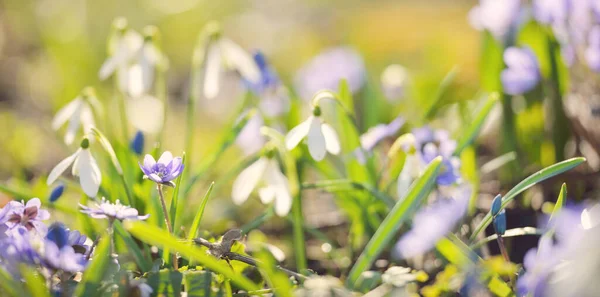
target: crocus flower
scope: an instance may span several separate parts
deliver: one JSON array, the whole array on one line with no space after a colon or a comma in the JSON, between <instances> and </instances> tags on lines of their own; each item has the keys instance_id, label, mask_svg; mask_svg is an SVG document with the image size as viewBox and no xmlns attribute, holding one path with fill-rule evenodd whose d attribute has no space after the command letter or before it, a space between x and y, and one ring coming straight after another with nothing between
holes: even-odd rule
<instances>
[{"instance_id":1,"label":"crocus flower","mask_svg":"<svg viewBox=\"0 0 600 297\"><path fill-rule=\"evenodd\" d=\"M400 129L404 125L405 121L402 117L397 117L392 121L388 124L379 124L373 127L369 128L369 130L360 136L361 145L363 149L369 151L373 149L376 145L384 139L390 137L394 136Z\"/></svg>"},{"instance_id":2,"label":"crocus flower","mask_svg":"<svg viewBox=\"0 0 600 297\"><path fill-rule=\"evenodd\" d=\"M80 204L81 212L86 214L93 218L100 219L108 218L110 220L144 220L148 218L149 214L142 216L138 215L137 209L121 204L118 199L114 204L107 200L103 197L100 202L94 202L90 207L86 206Z\"/></svg>"},{"instance_id":3,"label":"crocus flower","mask_svg":"<svg viewBox=\"0 0 600 297\"><path fill-rule=\"evenodd\" d=\"M432 249L439 240L453 229L460 220L466 213L468 203L471 191L465 188L463 192L455 199L440 199L428 206L418 211L414 216L411 230L404 234L400 239L394 248L397 255L404 259L420 255Z\"/></svg>"},{"instance_id":4,"label":"crocus flower","mask_svg":"<svg viewBox=\"0 0 600 297\"><path fill-rule=\"evenodd\" d=\"M91 133L91 128L94 127L94 116L92 110L91 104L97 105L96 100L93 94L93 92L88 89L82 92L82 94L77 97L58 111L55 116L52 122L52 126L53 130L57 130L67 122L69 122L64 138L65 144L71 144L75 138L75 136L80 126L83 126L83 134Z\"/></svg>"},{"instance_id":5,"label":"crocus flower","mask_svg":"<svg viewBox=\"0 0 600 297\"><path fill-rule=\"evenodd\" d=\"M294 148L306 137L310 155L317 161L323 160L327 152L335 155L339 154L341 150L339 140L337 133L329 124L325 123L321 117L321 112L318 106L314 108L313 113L309 118L295 127L286 135L285 140L286 146L289 151Z\"/></svg>"},{"instance_id":6,"label":"crocus flower","mask_svg":"<svg viewBox=\"0 0 600 297\"><path fill-rule=\"evenodd\" d=\"M9 203L9 210L7 214L7 219L6 224L9 230L13 230L19 226L25 227L28 231L35 230L44 235L47 231L47 227L43 221L50 219L50 213L46 210L41 208L41 202L39 198L31 198L25 205L25 202L11 201Z\"/></svg>"},{"instance_id":7,"label":"crocus flower","mask_svg":"<svg viewBox=\"0 0 600 297\"><path fill-rule=\"evenodd\" d=\"M472 8L469 14L469 19L471 26L478 30L487 30L497 39L502 41L506 39L510 31L517 23L519 19L521 6L521 0L480 0L478 5Z\"/></svg>"},{"instance_id":8,"label":"crocus flower","mask_svg":"<svg viewBox=\"0 0 600 297\"><path fill-rule=\"evenodd\" d=\"M98 166L89 149L89 140L85 137L81 143L80 148L76 150L76 152L63 160L54 167L50 173L47 180L47 184L51 185L68 167L72 165L72 174L75 176L79 176L81 186L83 190L88 196L93 197L97 195L101 181L101 174Z\"/></svg>"},{"instance_id":9,"label":"crocus flower","mask_svg":"<svg viewBox=\"0 0 600 297\"><path fill-rule=\"evenodd\" d=\"M381 84L383 91L385 97L388 101L393 102L397 101L405 96L408 79L408 71L403 66L396 64L391 64L385 68L381 75Z\"/></svg>"},{"instance_id":10,"label":"crocus flower","mask_svg":"<svg viewBox=\"0 0 600 297\"><path fill-rule=\"evenodd\" d=\"M240 74L243 80L251 84L258 84L261 79L261 74L260 70L253 59L244 49L234 42L222 35L217 25L213 24L209 24L212 30L211 34L206 40L205 44L199 45L204 49L201 51L196 51L204 56L200 57L194 57L194 60L203 60L204 71L203 82L203 94L206 99L213 99L219 94L221 76L223 71L222 67L225 66L227 70L233 70Z\"/></svg>"},{"instance_id":11,"label":"crocus flower","mask_svg":"<svg viewBox=\"0 0 600 297\"><path fill-rule=\"evenodd\" d=\"M507 66L508 67L501 72L501 80L505 92L512 95L520 95L533 89L541 79L541 76L538 63L535 54L528 48L508 47L504 53L504 61Z\"/></svg>"},{"instance_id":12,"label":"crocus flower","mask_svg":"<svg viewBox=\"0 0 600 297\"><path fill-rule=\"evenodd\" d=\"M277 215L284 216L288 214L292 205L292 199L289 188L287 177L281 171L277 161L273 158L267 156L263 156L241 172L234 182L232 190L232 197L235 204L239 205L246 201L251 193L255 188L259 187L258 191L261 201L265 204L271 203L275 199L275 211Z\"/></svg>"},{"instance_id":13,"label":"crocus flower","mask_svg":"<svg viewBox=\"0 0 600 297\"><path fill-rule=\"evenodd\" d=\"M144 177L149 179L157 183L172 186L174 186L173 180L181 174L184 168L181 157L173 157L170 151L165 151L157 162L149 153L145 156L143 164L138 164L145 175Z\"/></svg>"},{"instance_id":14,"label":"crocus flower","mask_svg":"<svg viewBox=\"0 0 600 297\"><path fill-rule=\"evenodd\" d=\"M349 47L336 47L325 50L310 61L298 71L294 79L294 84L299 94L300 98L307 100L314 94L323 90L337 90L339 83L343 78L347 81L351 92L354 93L361 89L365 82L366 78L366 71L363 59L358 52Z\"/></svg>"}]
</instances>

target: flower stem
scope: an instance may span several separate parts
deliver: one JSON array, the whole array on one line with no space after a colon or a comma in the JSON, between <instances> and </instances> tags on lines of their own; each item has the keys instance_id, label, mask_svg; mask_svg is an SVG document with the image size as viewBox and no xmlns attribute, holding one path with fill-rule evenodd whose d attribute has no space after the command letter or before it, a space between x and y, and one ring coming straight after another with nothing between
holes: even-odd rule
<instances>
[{"instance_id":1,"label":"flower stem","mask_svg":"<svg viewBox=\"0 0 600 297\"><path fill-rule=\"evenodd\" d=\"M169 216L164 197L163 189L163 185L159 184L157 184L157 189L159 196L164 216L165 221L169 234L173 235L172 225L171 224L169 218ZM178 268L178 264L176 254L173 254L173 267L176 271Z\"/></svg>"},{"instance_id":2,"label":"flower stem","mask_svg":"<svg viewBox=\"0 0 600 297\"><path fill-rule=\"evenodd\" d=\"M500 235L498 235L497 239L500 251L506 262L510 262L510 259L507 252L504 242L503 237Z\"/></svg>"}]
</instances>

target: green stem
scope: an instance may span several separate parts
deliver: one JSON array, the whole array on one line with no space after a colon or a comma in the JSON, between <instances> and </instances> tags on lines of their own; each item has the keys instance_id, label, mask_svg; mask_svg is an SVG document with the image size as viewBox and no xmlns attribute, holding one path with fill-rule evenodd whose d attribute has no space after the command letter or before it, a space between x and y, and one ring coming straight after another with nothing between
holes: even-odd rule
<instances>
[{"instance_id":1,"label":"green stem","mask_svg":"<svg viewBox=\"0 0 600 297\"><path fill-rule=\"evenodd\" d=\"M569 126L567 125L568 121L563 108L562 99L562 95L563 91L561 87L558 62L559 51L557 42L551 35L551 33L547 33L547 42L550 60L550 77L551 81L548 87L548 95L551 101L552 110L551 108L550 122L552 125L552 138L555 151L555 161L560 161L564 159L564 153L565 145L568 139Z\"/></svg>"},{"instance_id":2,"label":"green stem","mask_svg":"<svg viewBox=\"0 0 600 297\"><path fill-rule=\"evenodd\" d=\"M165 223L167 227L168 231L170 235L173 235L173 231L172 226L169 219L169 216L164 197L163 190L163 185L161 184L157 184L157 190L159 195L159 199L161 203L161 206L163 211ZM178 268L178 263L177 259L176 254L173 254L173 267L176 271Z\"/></svg>"},{"instance_id":3,"label":"green stem","mask_svg":"<svg viewBox=\"0 0 600 297\"><path fill-rule=\"evenodd\" d=\"M391 198L375 189L360 183L345 179L340 179L336 180L331 180L319 181L312 183L306 183L302 184L302 189L314 189L321 188L325 190L332 191L348 186L355 190L359 190L367 192L379 200L383 202L390 208L394 206L396 202Z\"/></svg>"},{"instance_id":4,"label":"green stem","mask_svg":"<svg viewBox=\"0 0 600 297\"><path fill-rule=\"evenodd\" d=\"M295 252L295 257L297 269L299 272L307 270L307 263L305 247L305 240L303 227L304 223L302 208L301 193L300 191L294 196L292 205L293 227L294 244Z\"/></svg>"}]
</instances>

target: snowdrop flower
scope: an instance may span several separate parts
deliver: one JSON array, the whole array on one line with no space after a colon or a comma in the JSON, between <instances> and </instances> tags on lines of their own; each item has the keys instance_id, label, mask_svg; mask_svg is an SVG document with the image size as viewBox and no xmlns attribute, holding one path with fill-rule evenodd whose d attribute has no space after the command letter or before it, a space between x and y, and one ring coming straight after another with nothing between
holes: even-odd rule
<instances>
[{"instance_id":1,"label":"snowdrop flower","mask_svg":"<svg viewBox=\"0 0 600 297\"><path fill-rule=\"evenodd\" d=\"M403 66L396 64L391 64L385 68L381 75L381 84L383 91L384 95L388 101L393 102L403 98L405 96L407 83L408 83L408 71Z\"/></svg>"},{"instance_id":2,"label":"snowdrop flower","mask_svg":"<svg viewBox=\"0 0 600 297\"><path fill-rule=\"evenodd\" d=\"M261 72L254 60L246 51L233 41L223 36L218 25L214 23L209 23L205 30L208 36L195 52L194 61L203 61L204 70L203 85L203 94L206 99L213 99L218 95L220 86L221 75L223 70L232 70L239 73L243 80L251 84L258 84L261 79ZM198 62L193 63L198 64Z\"/></svg>"},{"instance_id":3,"label":"snowdrop flower","mask_svg":"<svg viewBox=\"0 0 600 297\"><path fill-rule=\"evenodd\" d=\"M520 16L520 4L521 0L480 0L478 5L472 8L468 16L471 26L478 30L488 30L497 40L505 40L513 26L515 26Z\"/></svg>"},{"instance_id":4,"label":"snowdrop flower","mask_svg":"<svg viewBox=\"0 0 600 297\"><path fill-rule=\"evenodd\" d=\"M313 114L309 118L292 129L285 137L286 148L290 150L294 148L306 137L310 155L317 161L323 160L327 152L336 155L340 153L341 149L339 139L336 131L329 124L325 123L321 117L321 110L319 106L315 105L313 108Z\"/></svg>"},{"instance_id":5,"label":"snowdrop flower","mask_svg":"<svg viewBox=\"0 0 600 297\"><path fill-rule=\"evenodd\" d=\"M533 89L541 79L541 76L538 63L535 54L528 48L508 47L504 53L504 61L508 67L501 72L501 80L505 92L512 95L520 95Z\"/></svg>"},{"instance_id":6,"label":"snowdrop flower","mask_svg":"<svg viewBox=\"0 0 600 297\"><path fill-rule=\"evenodd\" d=\"M13 230L19 226L25 227L28 231L35 230L44 235L47 231L47 226L42 221L50 219L50 213L46 210L41 208L41 202L39 198L31 198L25 205L24 201L20 202L16 201L10 201L8 207L9 210L6 217L7 219L6 224L9 230Z\"/></svg>"},{"instance_id":7,"label":"snowdrop flower","mask_svg":"<svg viewBox=\"0 0 600 297\"><path fill-rule=\"evenodd\" d=\"M172 180L179 176L182 172L184 168L181 157L173 157L172 153L166 150L161 156L157 162L151 155L147 154L144 159L143 164L138 164L144 173L144 177L153 181L159 184L163 184L171 186L175 186Z\"/></svg>"},{"instance_id":8,"label":"snowdrop flower","mask_svg":"<svg viewBox=\"0 0 600 297\"><path fill-rule=\"evenodd\" d=\"M354 93L361 89L366 80L366 71L363 59L358 52L349 47L336 47L327 49L315 57L298 71L294 80L295 89L298 90L300 98L308 100L314 94L323 90L337 90L339 83L343 78L347 81L351 92Z\"/></svg>"},{"instance_id":9,"label":"snowdrop flower","mask_svg":"<svg viewBox=\"0 0 600 297\"><path fill-rule=\"evenodd\" d=\"M149 216L149 214L142 216L138 215L137 209L121 204L119 199L114 204L107 200L103 197L100 203L94 202L91 207L86 206L79 204L82 213L84 213L95 219L102 219L107 218L110 220L146 220Z\"/></svg>"},{"instance_id":10,"label":"snowdrop flower","mask_svg":"<svg viewBox=\"0 0 600 297\"><path fill-rule=\"evenodd\" d=\"M80 126L83 126L83 133L86 134L91 132L91 128L95 126L94 117L92 110L92 106L97 107L98 105L93 89L89 88L85 88L80 95L62 108L57 112L52 122L52 126L53 130L57 130L67 122L69 123L64 137L65 144L71 144L75 138L75 136Z\"/></svg>"},{"instance_id":11,"label":"snowdrop flower","mask_svg":"<svg viewBox=\"0 0 600 297\"><path fill-rule=\"evenodd\" d=\"M275 205L275 211L278 216L284 216L288 214L292 205L292 199L289 188L287 177L281 171L279 165L272 155L274 152L269 152L267 156L262 157L241 172L234 182L232 190L232 195L233 201L236 205L240 205L246 201L253 190L258 187L258 193L262 203L266 204L274 201Z\"/></svg>"},{"instance_id":12,"label":"snowdrop flower","mask_svg":"<svg viewBox=\"0 0 600 297\"><path fill-rule=\"evenodd\" d=\"M397 254L404 259L420 255L432 249L439 240L453 229L460 220L466 213L468 203L470 196L470 189L465 187L459 197L446 199L440 199L430 205L418 211L414 216L411 230L404 234L397 243L394 249Z\"/></svg>"},{"instance_id":13,"label":"snowdrop flower","mask_svg":"<svg viewBox=\"0 0 600 297\"><path fill-rule=\"evenodd\" d=\"M80 148L76 150L76 152L63 160L53 168L48 177L47 184L50 185L57 180L60 175L70 166L72 165L72 175L79 176L80 184L83 190L88 196L93 197L97 195L101 182L101 174L97 163L89 149L89 138L84 138L81 143Z\"/></svg>"}]
</instances>

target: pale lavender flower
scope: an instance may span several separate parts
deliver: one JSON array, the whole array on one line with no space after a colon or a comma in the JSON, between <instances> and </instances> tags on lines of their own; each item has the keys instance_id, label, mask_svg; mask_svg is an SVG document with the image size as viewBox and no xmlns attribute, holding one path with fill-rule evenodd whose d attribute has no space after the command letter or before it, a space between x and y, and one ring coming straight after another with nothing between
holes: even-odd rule
<instances>
[{"instance_id":1,"label":"pale lavender flower","mask_svg":"<svg viewBox=\"0 0 600 297\"><path fill-rule=\"evenodd\" d=\"M145 156L143 164L139 164L140 168L144 172L145 176L144 177L149 179L155 182L160 184L164 184L174 186L174 185L171 181L180 175L184 169L184 165L181 157L173 157L170 151L165 151L161 156L157 162L152 156L148 154Z\"/></svg>"},{"instance_id":2,"label":"pale lavender flower","mask_svg":"<svg viewBox=\"0 0 600 297\"><path fill-rule=\"evenodd\" d=\"M18 226L10 232L10 236L0 240L0 258L2 259L1 263L7 271L14 275L19 275L18 266L20 264L36 264L40 262L40 255L32 244L32 236L35 236L22 226Z\"/></svg>"},{"instance_id":3,"label":"pale lavender flower","mask_svg":"<svg viewBox=\"0 0 600 297\"><path fill-rule=\"evenodd\" d=\"M539 22L545 24L549 24L562 23L566 21L569 13L569 0L533 0L532 8L534 18Z\"/></svg>"},{"instance_id":4,"label":"pale lavender flower","mask_svg":"<svg viewBox=\"0 0 600 297\"><path fill-rule=\"evenodd\" d=\"M247 156L257 152L263 147L266 142L265 136L261 134L260 129L264 124L263 118L257 113L251 117L246 124L242 129L236 139L236 144Z\"/></svg>"},{"instance_id":5,"label":"pale lavender flower","mask_svg":"<svg viewBox=\"0 0 600 297\"><path fill-rule=\"evenodd\" d=\"M364 62L360 54L350 47L336 47L325 50L315 57L307 64L299 70L295 77L294 82L295 87L301 99L310 100L314 94L323 90L337 90L339 84L342 79L346 79L351 92L354 93L361 89L365 82L366 73Z\"/></svg>"},{"instance_id":6,"label":"pale lavender flower","mask_svg":"<svg viewBox=\"0 0 600 297\"><path fill-rule=\"evenodd\" d=\"M261 77L259 81L254 83L250 81L246 81L246 85L260 98L259 107L264 114L268 116L278 116L288 111L290 107L290 102L289 95L286 88L282 84L275 70L270 66L262 52L258 51L252 56L260 71Z\"/></svg>"},{"instance_id":7,"label":"pale lavender flower","mask_svg":"<svg viewBox=\"0 0 600 297\"><path fill-rule=\"evenodd\" d=\"M488 30L497 40L505 40L509 33L518 22L520 17L521 5L521 0L480 0L478 5L472 8L468 16L471 26L478 30Z\"/></svg>"},{"instance_id":8,"label":"pale lavender flower","mask_svg":"<svg viewBox=\"0 0 600 297\"><path fill-rule=\"evenodd\" d=\"M533 89L538 84L541 79L541 76L537 59L533 52L528 48L524 48L510 47L505 50L504 55L504 61L507 66L508 67L501 72L501 79L504 90L507 94L518 95L525 93Z\"/></svg>"},{"instance_id":9,"label":"pale lavender flower","mask_svg":"<svg viewBox=\"0 0 600 297\"><path fill-rule=\"evenodd\" d=\"M433 130L427 126L426 126L412 130L416 141L416 147L424 164L428 164L435 158L438 156L443 156L442 168L436 180L439 185L450 185L460 181L460 175L458 171L460 164L459 159L453 155L457 145L455 140L451 139L448 131L439 129L440 130Z\"/></svg>"},{"instance_id":10,"label":"pale lavender flower","mask_svg":"<svg viewBox=\"0 0 600 297\"><path fill-rule=\"evenodd\" d=\"M397 255L404 259L409 258L423 254L434 248L436 243L444 236L451 231L466 213L468 203L470 195L470 189L464 187L459 195L454 199L440 199L428 206L418 211L414 216L411 230L404 234L395 246L394 250Z\"/></svg>"},{"instance_id":11,"label":"pale lavender flower","mask_svg":"<svg viewBox=\"0 0 600 297\"><path fill-rule=\"evenodd\" d=\"M62 223L57 222L52 224L49 228L46 237L46 239L54 242L60 249L64 246L68 246L72 247L75 251L85 255L91 246L85 244L87 240L87 237L76 230L70 230L65 227Z\"/></svg>"},{"instance_id":12,"label":"pale lavender flower","mask_svg":"<svg viewBox=\"0 0 600 297\"><path fill-rule=\"evenodd\" d=\"M11 201L7 207L9 207L6 216L6 224L9 231L13 230L19 226L25 227L29 231L34 229L41 234L45 234L47 231L47 226L42 221L50 219L50 213L46 210L41 208L41 202L39 198L31 198L25 205L25 202Z\"/></svg>"},{"instance_id":13,"label":"pale lavender flower","mask_svg":"<svg viewBox=\"0 0 600 297\"><path fill-rule=\"evenodd\" d=\"M84 251L82 252L76 252L75 247L72 243L83 246L83 242L85 242L85 235L82 243L80 235L75 239L67 229L60 223L55 223L49 227L49 231L44 242L43 252L42 256L45 266L54 270L61 270L71 272L79 272L84 270L87 262ZM78 231L75 235L79 235ZM74 238L76 242L72 242Z\"/></svg>"},{"instance_id":14,"label":"pale lavender flower","mask_svg":"<svg viewBox=\"0 0 600 297\"><path fill-rule=\"evenodd\" d=\"M393 137L400 129L404 125L405 121L402 117L398 117L388 124L379 124L371 128L365 133L360 136L360 140L362 148L368 151L372 150L376 145L384 139L389 137Z\"/></svg>"},{"instance_id":15,"label":"pale lavender flower","mask_svg":"<svg viewBox=\"0 0 600 297\"><path fill-rule=\"evenodd\" d=\"M138 215L138 210L129 206L122 205L118 199L114 204L104 198L98 203L94 202L91 207L86 206L79 204L82 213L86 214L93 218L102 219L107 218L110 220L116 219L121 221L124 220L146 220L149 216L149 214L142 216Z\"/></svg>"}]
</instances>

